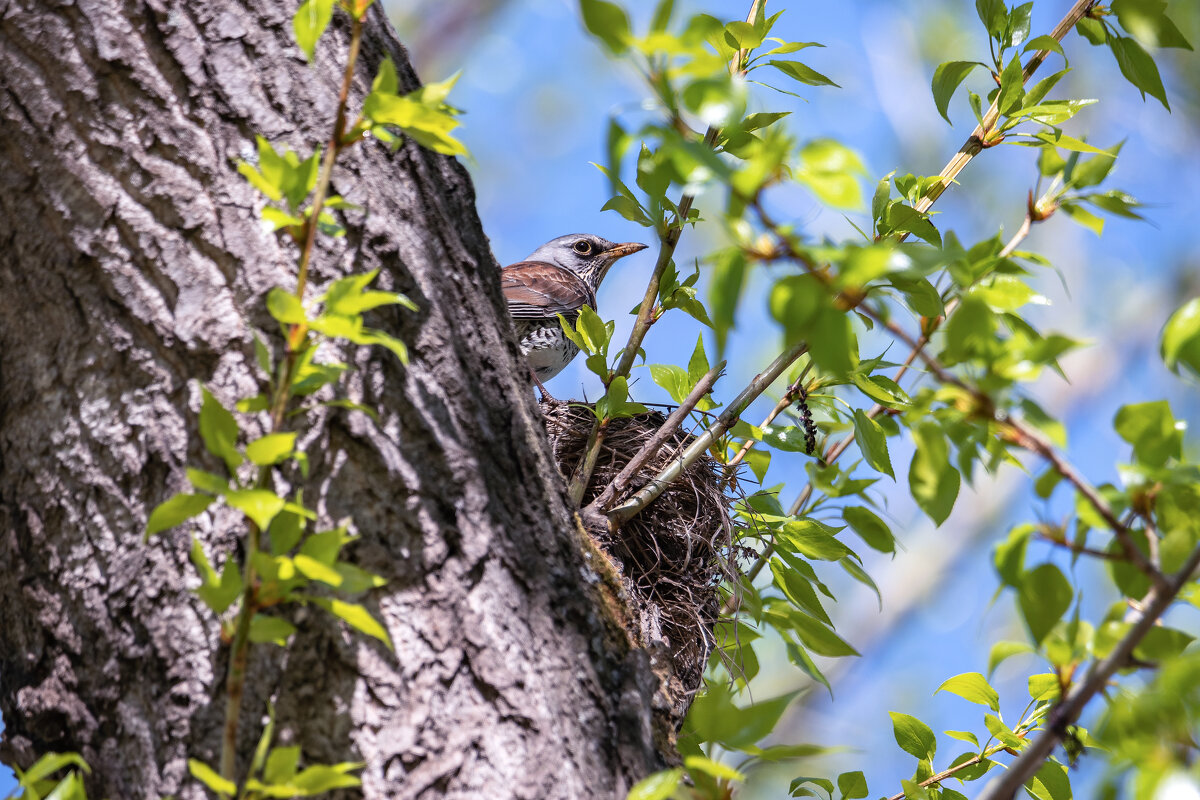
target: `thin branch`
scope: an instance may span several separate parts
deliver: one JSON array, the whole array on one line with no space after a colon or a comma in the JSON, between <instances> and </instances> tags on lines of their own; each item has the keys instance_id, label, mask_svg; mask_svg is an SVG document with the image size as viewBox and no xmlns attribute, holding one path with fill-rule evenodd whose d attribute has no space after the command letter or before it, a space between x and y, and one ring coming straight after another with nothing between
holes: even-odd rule
<instances>
[{"instance_id":1,"label":"thin branch","mask_svg":"<svg viewBox=\"0 0 1200 800\"><path fill-rule=\"evenodd\" d=\"M981 762L987 758L1006 749L1006 745L1000 744L986 749L981 753L968 760L949 768L922 781L918 785L922 787L927 787L938 784L964 770ZM886 799L888 800L904 800L906 796L904 791Z\"/></svg>"},{"instance_id":2,"label":"thin branch","mask_svg":"<svg viewBox=\"0 0 1200 800\"><path fill-rule=\"evenodd\" d=\"M1125 557L1149 578L1154 586L1161 591L1167 587L1167 579L1134 542L1129 527L1117 518L1112 508L1093 486L1080 475L1070 463L1066 461L1040 433L1021 420L1010 418L997 421L1009 428L1016 444L1043 457L1062 477L1073 485L1110 527L1122 548Z\"/></svg>"},{"instance_id":3,"label":"thin branch","mask_svg":"<svg viewBox=\"0 0 1200 800\"><path fill-rule=\"evenodd\" d=\"M984 149L997 142L989 141L1000 115L998 95L996 102L991 105L981 121L957 153L939 174L941 180L932 186L928 194L917 203L916 210L925 213L944 192L970 161ZM1077 22L1085 16L1098 0L1078 0L1049 34L1057 41L1061 41ZM1023 83L1027 82L1052 51L1040 50L1032 56L1023 69Z\"/></svg>"},{"instance_id":4,"label":"thin branch","mask_svg":"<svg viewBox=\"0 0 1200 800\"><path fill-rule=\"evenodd\" d=\"M1103 690L1117 670L1128 665L1133 652L1169 607L1200 565L1200 547L1193 551L1180 571L1161 586L1155 586L1151 591L1141 617L1105 659L1094 664L1083 681L1075 686L1065 699L1051 711L1045 729L1008 768L1005 774L985 788L979 800L1012 800L1017 792L1040 768L1053 751L1068 734L1068 728L1077 721L1085 706L1095 695Z\"/></svg>"},{"instance_id":5,"label":"thin branch","mask_svg":"<svg viewBox=\"0 0 1200 800\"><path fill-rule=\"evenodd\" d=\"M939 319L931 320L926 330L912 346L908 355L891 379L898 384L922 353L934 334L956 309L959 303L958 297L945 305L945 312ZM1030 233L1033 223L1047 217L1036 218L1030 211L1014 234L997 255L1002 259L1011 255ZM749 581L753 581L766 565L774 552L774 540L772 537L744 575ZM844 453L855 440L855 431L851 430L846 436L830 447L822 459L825 464L832 464ZM788 510L789 517L800 513L813 494L813 485L808 481ZM731 595L722 607L722 614L728 615L736 609L736 595ZM868 418L874 419L887 410L885 406L877 403L867 413Z\"/></svg>"},{"instance_id":6,"label":"thin branch","mask_svg":"<svg viewBox=\"0 0 1200 800\"><path fill-rule=\"evenodd\" d=\"M258 580L254 563L262 533L257 525L250 522L243 570L241 603L231 647L226 678L226 701L220 760L220 776L233 783L237 784L236 765L238 731L250 645L249 634L252 620L258 609ZM363 33L362 15L351 14L352 22L349 47L338 99L335 121L315 187L315 191L305 224L305 236L300 255L295 296L302 302L307 283L309 268L319 227L319 221L330 183L334 164L343 147L346 128L346 112ZM290 325L286 338L286 355L270 408L271 432L275 433L282 429L291 397L296 363L307 334L307 324L298 323ZM269 480L270 468L264 467L258 471L256 487L265 488Z\"/></svg>"},{"instance_id":7,"label":"thin branch","mask_svg":"<svg viewBox=\"0 0 1200 800\"><path fill-rule=\"evenodd\" d=\"M711 426L693 440L680 456L672 462L631 499L608 513L610 524L617 526L629 520L657 498L667 487L706 452L710 446L724 435L738 420L747 407L760 395L807 349L807 345L802 342L794 345L779 356L762 372L757 375L727 407Z\"/></svg>"},{"instance_id":8,"label":"thin branch","mask_svg":"<svg viewBox=\"0 0 1200 800\"><path fill-rule=\"evenodd\" d=\"M648 283L627 343L623 349L613 377L628 377L634 361L646 335L657 318L654 313L657 303L661 278L671 261L695 199L694 194L684 193L681 197L674 223L661 235L659 255ZM598 419L589 438L589 447L579 469L573 477L568 488L569 497L581 499L589 483L605 435ZM704 146L710 148L714 146L720 130L710 125L704 137ZM739 72L746 53L739 49L730 63L730 71ZM746 22L752 23L766 0L753 0Z\"/></svg>"},{"instance_id":9,"label":"thin branch","mask_svg":"<svg viewBox=\"0 0 1200 800\"><path fill-rule=\"evenodd\" d=\"M627 489L633 477L648 461L654 457L665 443L675 432L696 406L711 390L713 385L723 372L727 363L722 360L700 379L690 393L646 442L640 450L608 484L600 495L596 497L585 511L585 519L591 512L602 513L612 504L613 500Z\"/></svg>"},{"instance_id":10,"label":"thin branch","mask_svg":"<svg viewBox=\"0 0 1200 800\"><path fill-rule=\"evenodd\" d=\"M795 381L789 386L774 408L770 411L758 427L762 429L767 427L784 411L794 404L804 390L803 383L812 366L810 362L802 371ZM758 441L749 437L731 460L724 464L722 482L724 486L728 486L734 474L734 470L743 460L748 453Z\"/></svg>"},{"instance_id":11,"label":"thin branch","mask_svg":"<svg viewBox=\"0 0 1200 800\"><path fill-rule=\"evenodd\" d=\"M1124 561L1125 559L1123 555L1107 551L1076 545L1064 539L1038 532L1035 536L1039 541L1043 541L1065 549L1076 555L1085 555L1103 560L1114 561Z\"/></svg>"}]
</instances>

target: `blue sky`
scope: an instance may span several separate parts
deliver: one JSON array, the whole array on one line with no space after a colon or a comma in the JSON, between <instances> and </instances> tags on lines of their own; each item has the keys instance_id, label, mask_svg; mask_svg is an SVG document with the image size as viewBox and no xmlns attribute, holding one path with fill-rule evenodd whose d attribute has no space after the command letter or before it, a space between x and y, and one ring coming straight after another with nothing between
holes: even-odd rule
<instances>
[{"instance_id":1,"label":"blue sky","mask_svg":"<svg viewBox=\"0 0 1200 800\"><path fill-rule=\"evenodd\" d=\"M1195 108L1187 115L1175 71L1163 73L1176 114L1143 99L1120 76L1110 55L1072 35L1064 42L1074 70L1054 94L1102 99L1066 127L1102 146L1127 140L1111 182L1149 204L1147 224L1110 219L1101 239L1059 217L1036 228L1027 245L1053 259L1070 291L1053 272L1041 275L1039 287L1053 304L1032 314L1034 323L1092 341L1091 346L1063 363L1072 382L1050 377L1034 388L1037 398L1069 420L1069 455L1095 484L1114 479L1127 450L1110 428L1114 412L1123 403L1166 397L1177 415L1200 425L1195 389L1166 372L1157 359L1157 333L1170 311L1200 287L1189 275L1200 261L1194 218L1200 207L1200 151ZM835 667L833 701L820 689L804 699L779 729L785 740L853 745L824 763L791 766L756 781L751 797L783 797L791 776L864 769L873 797L896 792L915 765L892 741L889 709L918 715L938 729L981 729L981 713L957 697L932 692L947 676L985 669L989 645L998 638L1022 638L1007 594L992 603L997 584L987 551L1016 522L1061 516L1066 508L1035 499L1016 469L963 494L952 518L936 531L913 507L903 485L910 449L894 442L891 455L902 485L881 485L893 525L906 548L893 559L870 559L867 566L884 593L882 614L873 596L847 580L833 580L842 603L832 612L844 637L863 650L864 657ZM413 56L426 80L439 80L460 67L464 74L450 99L466 110L460 135L472 152L479 213L500 264L516 261L550 238L570 232L592 232L613 240L646 240L644 230L600 208L607 199L607 182L590 162L604 159L604 133L610 113L636 124L643 92L634 74L608 60L582 30L574 0L514 1L447 53L428 37L414 38ZM835 137L861 152L873 182L890 171L935 174L969 133L971 115L961 94L951 108L952 128L936 114L928 84L937 61L980 59L987 47L969 2L771 2L769 11L787 8L775 32L785 39L823 42L825 50L805 50L808 61L843 87L804 90L805 101L766 91L756 94L756 110L791 111L791 129L802 138ZM1033 150L1004 146L984 152L938 204L938 224L968 242L1020 224L1026 191L1036 178ZM768 320L761 275L743 307L729 350L730 367L716 395L727 399L772 357L779 338ZM602 316L616 319L622 340L653 262L653 250L625 259L609 276L599 298ZM797 191L777 203L776 211L815 237L850 235L846 220ZM650 362L685 361L697 336L696 324L679 313L655 326L646 342ZM1026 675L1041 670L1032 659L1013 659L996 677L1006 715L1024 706ZM597 397L600 387L578 360L548 386L558 397ZM765 667L756 691L768 696L809 685L804 676L777 658ZM720 234L690 229L683 237L676 262L687 266L718 242ZM799 458L782 458L772 468L771 480L799 488L804 479ZM1047 32L1069 3L1041 1L1035 4L1033 33ZM725 18L743 15L745 2L680 3L676 14L701 9ZM633 388L634 399L661 401L666 397L646 377ZM1194 632L1200 630L1196 614L1184 611L1173 621ZM940 736L938 768L959 752ZM1034 546L1029 559L1049 558L1066 567L1062 558ZM756 422L772 403L764 398L747 415ZM1075 780L1094 780L1096 766L1085 762ZM699 206L720 208L722 198L702 195ZM1079 565L1084 586L1093 585L1091 565ZM639 2L635 20L653 5ZM930 33L915 29L927 19Z\"/></svg>"}]
</instances>

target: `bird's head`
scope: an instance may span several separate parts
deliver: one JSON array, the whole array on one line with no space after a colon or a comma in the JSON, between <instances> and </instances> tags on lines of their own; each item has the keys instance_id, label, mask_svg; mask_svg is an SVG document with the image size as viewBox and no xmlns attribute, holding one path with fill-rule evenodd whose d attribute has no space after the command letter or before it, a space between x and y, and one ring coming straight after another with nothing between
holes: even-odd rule
<instances>
[{"instance_id":1,"label":"bird's head","mask_svg":"<svg viewBox=\"0 0 1200 800\"><path fill-rule=\"evenodd\" d=\"M609 268L621 257L646 249L646 245L638 243L614 243L592 234L570 234L551 240L536 250L524 260L550 262L566 268L588 281L593 288L598 287Z\"/></svg>"}]
</instances>

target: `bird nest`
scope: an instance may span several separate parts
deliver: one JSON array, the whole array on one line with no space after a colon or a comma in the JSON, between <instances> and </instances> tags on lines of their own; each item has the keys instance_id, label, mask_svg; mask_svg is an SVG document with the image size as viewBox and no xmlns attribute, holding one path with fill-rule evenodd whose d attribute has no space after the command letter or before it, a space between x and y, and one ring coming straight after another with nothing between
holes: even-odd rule
<instances>
[{"instance_id":1,"label":"bird nest","mask_svg":"<svg viewBox=\"0 0 1200 800\"><path fill-rule=\"evenodd\" d=\"M681 722L698 688L715 643L714 630L720 607L718 588L722 581L738 583L729 506L721 465L707 454L684 471L655 501L614 531L601 520L585 525L617 568L632 613L627 629L650 653L653 667L663 681L675 726ZM665 421L664 414L653 412L610 422L582 505L586 507L638 453ZM570 479L583 457L595 418L587 407L545 400L541 406L554 456L563 475ZM678 429L633 479L631 493L646 484L683 451L694 437Z\"/></svg>"}]
</instances>

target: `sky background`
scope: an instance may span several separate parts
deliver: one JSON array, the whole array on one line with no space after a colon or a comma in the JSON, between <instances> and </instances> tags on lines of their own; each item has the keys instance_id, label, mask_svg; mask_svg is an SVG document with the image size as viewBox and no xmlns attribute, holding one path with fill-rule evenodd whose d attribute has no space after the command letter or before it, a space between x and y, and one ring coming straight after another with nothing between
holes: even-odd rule
<instances>
[{"instance_id":1,"label":"sky background","mask_svg":"<svg viewBox=\"0 0 1200 800\"><path fill-rule=\"evenodd\" d=\"M894 744L888 710L918 715L939 733L938 770L961 751L943 729L982 730L982 711L957 697L932 693L945 678L966 671L986 671L988 649L998 639L1024 639L1010 592L997 597L989 550L1016 522L1062 519L1066 495L1049 504L1032 496L1026 476L1011 468L964 490L950 519L936 530L908 498L905 481L911 448L891 439L891 456L901 483L877 485L903 549L892 560L858 547L883 595L882 612L874 595L833 568L822 573L842 602L829 608L840 634L863 653L862 659L821 660L834 686L833 700L767 644L758 650L764 669L752 685L757 698L809 688L778 726L772 743L815 742L848 746L836 755L755 773L743 798L785 798L792 777L862 769L873 797L896 793L916 762ZM1150 205L1145 224L1110 218L1100 239L1060 215L1035 228L1025 247L1048 256L1063 275L1040 274L1037 286L1052 304L1029 312L1033 324L1091 341L1091 346L1063 360L1070 384L1052 376L1035 386L1034 397L1069 423L1069 456L1093 483L1112 481L1128 450L1111 429L1113 414L1124 403L1167 398L1177 416L1200 426L1196 388L1169 374L1157 357L1157 336L1170 311L1200 291L1200 245L1195 222L1200 206L1200 58L1176 51L1160 60L1173 115L1122 80L1110 54L1071 34L1064 43L1074 68L1053 95L1102 98L1065 127L1103 147L1127 140L1110 182ZM615 241L649 241L645 230L600 207L608 198L607 180L588 162L604 160L604 129L614 113L631 129L644 117L643 90L633 72L609 60L582 29L575 0L433 0L387 4L422 79L439 80L464 70L450 100L466 111L460 136L470 149L480 217L501 265L518 260L549 239L571 232L591 232ZM961 90L951 107L952 128L936 113L928 84L937 62L986 59L987 45L972 2L957 1L772 2L767 13L786 9L773 34L789 40L822 42L826 49L804 51L805 60L843 88L802 88L803 100L765 90L753 92L752 110L791 111L790 130L802 139L834 137L857 149L869 170L865 193L887 172L934 174L961 145L974 121ZM978 157L936 207L938 225L968 243L1020 225L1027 191L1036 179L1035 150L1001 145ZM775 355L780 338L766 310L767 275L758 273L747 294L727 354L730 366L715 395L727 400ZM624 341L654 259L653 249L619 262L598 295L601 315L618 320L615 340ZM845 238L854 232L841 215L798 190L772 202L776 217L794 222L811 238ZM697 337L697 323L677 312L653 328L645 344L649 363L685 362ZM1001 666L995 678L1005 718L1014 722L1028 699L1024 679L1044 670L1033 658L1018 657ZM600 386L578 359L547 386L559 398L598 397ZM721 242L719 233L702 228L685 231L676 256L681 272ZM1089 600L1084 617L1099 618L1107 604L1094 566L1081 561L1075 568ZM786 502L804 483L803 459L777 458L766 483L787 483ZM675 19L702 9L726 20L744 16L748 2L679 2ZM1034 7L1033 35L1047 32L1071 3L1041 0ZM1170 8L1191 42L1200 40L1197 11L1176 0ZM1076 797L1085 797L1101 770L1094 759L1075 771ZM665 396L640 369L633 399L662 402ZM1026 563L1050 560L1071 570L1062 555L1034 543ZM1170 621L1200 634L1200 613L1180 608ZM634 28L643 28L653 4L638 0ZM775 401L764 397L746 416L757 423ZM720 209L723 196L700 196L698 207ZM863 353L876 353L884 342L864 336ZM0 797L12 786L11 776L0 767ZM969 84L982 94L988 88L982 71Z\"/></svg>"}]
</instances>

